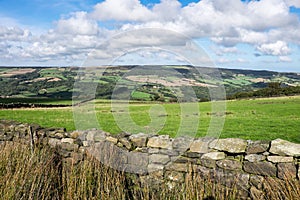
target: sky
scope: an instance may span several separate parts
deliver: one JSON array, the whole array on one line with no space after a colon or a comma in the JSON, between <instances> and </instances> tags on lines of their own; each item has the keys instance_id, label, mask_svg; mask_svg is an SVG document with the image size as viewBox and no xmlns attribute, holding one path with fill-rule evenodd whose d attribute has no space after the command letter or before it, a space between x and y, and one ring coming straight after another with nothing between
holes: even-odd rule
<instances>
[{"instance_id":1,"label":"sky","mask_svg":"<svg viewBox=\"0 0 300 200\"><path fill-rule=\"evenodd\" d=\"M198 46L217 67L241 69L268 70L290 72L300 72L300 0L177 0L42 0L0 0L0 66L80 66L84 65L95 49L103 48L106 52L98 52L98 56L118 55L113 64L185 64L184 56L163 49L167 43L173 49L185 47L179 45L182 34ZM117 55L111 52L125 49L127 53ZM148 30L152 28L158 30L152 34ZM109 44L111 48L105 48L103 44ZM145 45L152 48L142 49ZM106 43L111 40L115 43ZM155 53L154 49L159 49Z\"/></svg>"}]
</instances>

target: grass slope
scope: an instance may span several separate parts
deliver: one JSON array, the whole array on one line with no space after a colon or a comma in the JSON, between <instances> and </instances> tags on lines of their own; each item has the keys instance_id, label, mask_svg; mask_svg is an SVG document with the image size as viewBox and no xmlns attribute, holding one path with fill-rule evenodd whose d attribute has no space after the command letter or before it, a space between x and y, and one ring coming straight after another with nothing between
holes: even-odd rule
<instances>
[{"instance_id":1,"label":"grass slope","mask_svg":"<svg viewBox=\"0 0 300 200\"><path fill-rule=\"evenodd\" d=\"M300 125L300 96L295 97L287 97L266 99L227 101L227 107L224 127L220 136L221 138L236 137L255 140L267 140L280 138L295 142L300 143L299 131ZM0 110L0 119L8 119L31 123L36 123L46 127L65 127L68 131L75 130L73 115L73 111L71 107L65 108L47 108L24 109ZM95 106L96 110L96 114L101 128L107 132L116 133L122 132L115 120L114 116L123 116L124 110L113 112L110 101L96 100ZM166 109L166 115L159 116L161 121L166 120L164 127L159 133L162 134L168 134L172 136L176 136L181 120L180 104L175 103L158 104ZM148 112L155 103L144 103L132 102L129 107L130 112L130 116L136 124L140 126L144 132L149 133L154 132L148 126L151 120ZM200 115L197 136L206 136L211 118L211 102L199 103ZM185 128L186 134L192 131L193 126ZM185 116L184 120L191 116Z\"/></svg>"}]
</instances>

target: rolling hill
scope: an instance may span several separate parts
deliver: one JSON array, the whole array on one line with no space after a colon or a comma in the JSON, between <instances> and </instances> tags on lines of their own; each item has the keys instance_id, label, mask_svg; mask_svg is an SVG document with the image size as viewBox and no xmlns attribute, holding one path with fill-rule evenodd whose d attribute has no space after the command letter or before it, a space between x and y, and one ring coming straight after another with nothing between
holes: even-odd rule
<instances>
[{"instance_id":1,"label":"rolling hill","mask_svg":"<svg viewBox=\"0 0 300 200\"><path fill-rule=\"evenodd\" d=\"M270 83L278 83L280 88L298 88L300 85L300 74L296 73L284 73L269 71L262 71L231 69L215 69L203 67L196 68L189 66L111 66L107 67L97 67L92 69L73 67L0 67L0 96L3 98L7 97L14 98L44 98L69 99L72 97L75 80L87 85L87 88L90 83L97 84L96 95L97 98L107 99L111 98L112 92L117 93L119 98L129 98L135 100L150 100L175 101L178 96L175 90L178 88L192 87L196 94L198 100L207 100L209 96L208 88L224 85L227 97L230 98L236 94L257 91L269 87ZM128 88L130 92L130 97L128 97Z\"/></svg>"}]
</instances>

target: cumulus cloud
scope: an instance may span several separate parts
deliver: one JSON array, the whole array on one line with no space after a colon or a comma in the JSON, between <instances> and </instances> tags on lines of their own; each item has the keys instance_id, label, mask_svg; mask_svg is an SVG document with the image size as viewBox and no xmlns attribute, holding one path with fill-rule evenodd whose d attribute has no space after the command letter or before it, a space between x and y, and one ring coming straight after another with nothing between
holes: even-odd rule
<instances>
[{"instance_id":1,"label":"cumulus cloud","mask_svg":"<svg viewBox=\"0 0 300 200\"><path fill-rule=\"evenodd\" d=\"M114 34L142 28L149 28L167 29L184 34L193 39L203 37L207 37L221 47L214 51L219 57L228 54L239 54L238 50L235 46L240 43L244 43L252 45L263 55L277 56L279 60L287 62L291 53L288 43L300 44L300 21L297 15L290 13L290 6L300 7L300 0L262 0L258 1L220 0L202 0L195 3L191 3L183 7L178 0L163 0L149 7L143 5L140 0L106 0L96 4L90 13L82 11L73 13L55 22L55 27L44 34L34 35L28 30L16 27L0 26L0 45L7 50L5 55L37 58L43 60L61 58L73 59L81 58L106 39ZM166 33L155 37L146 34L137 41L135 35L122 36L122 41L116 41L109 49L130 46L134 48L140 45L147 46L172 44L176 46L181 41L170 37ZM105 23L117 23L113 30L103 25ZM110 54L97 52L105 57ZM224 59L220 63L232 62Z\"/></svg>"},{"instance_id":2,"label":"cumulus cloud","mask_svg":"<svg viewBox=\"0 0 300 200\"><path fill-rule=\"evenodd\" d=\"M285 56L290 54L291 52L291 51L286 42L282 41L276 41L278 42L267 44L263 44L257 47L257 50L261 52L266 55L281 56Z\"/></svg>"},{"instance_id":3,"label":"cumulus cloud","mask_svg":"<svg viewBox=\"0 0 300 200\"><path fill-rule=\"evenodd\" d=\"M293 6L299 8L300 8L300 1L298 0L285 0L286 4L289 6Z\"/></svg>"},{"instance_id":4,"label":"cumulus cloud","mask_svg":"<svg viewBox=\"0 0 300 200\"><path fill-rule=\"evenodd\" d=\"M292 62L292 59L290 57L286 56L280 56L279 59L280 62Z\"/></svg>"},{"instance_id":5,"label":"cumulus cloud","mask_svg":"<svg viewBox=\"0 0 300 200\"><path fill-rule=\"evenodd\" d=\"M0 26L0 40L5 41L21 41L28 40L31 35L31 32L28 30L24 30L20 28L16 27L10 27Z\"/></svg>"},{"instance_id":6,"label":"cumulus cloud","mask_svg":"<svg viewBox=\"0 0 300 200\"><path fill-rule=\"evenodd\" d=\"M80 35L96 35L98 32L98 27L97 22L93 20L88 18L86 12L75 12L77 13L73 13L70 18L66 19L62 19L57 22L56 31L59 33L63 34Z\"/></svg>"},{"instance_id":7,"label":"cumulus cloud","mask_svg":"<svg viewBox=\"0 0 300 200\"><path fill-rule=\"evenodd\" d=\"M139 0L106 0L105 2L99 3L95 6L94 10L91 16L98 20L108 20L127 21L146 21L154 17L151 12L152 11L149 11L147 7L143 6Z\"/></svg>"}]
</instances>

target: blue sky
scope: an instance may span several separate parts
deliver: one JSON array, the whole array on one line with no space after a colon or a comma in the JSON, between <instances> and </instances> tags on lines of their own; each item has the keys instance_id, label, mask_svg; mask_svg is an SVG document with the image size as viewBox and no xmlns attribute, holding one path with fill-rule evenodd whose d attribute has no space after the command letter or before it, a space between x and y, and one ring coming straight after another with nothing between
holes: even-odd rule
<instances>
[{"instance_id":1,"label":"blue sky","mask_svg":"<svg viewBox=\"0 0 300 200\"><path fill-rule=\"evenodd\" d=\"M220 0L180 0L57 0L0 0L0 66L27 66L31 65L38 66L68 66L84 64L90 52L94 50L96 46L117 34L121 34L125 31L135 30L143 28L158 28L177 32L188 37L207 53L216 66L230 68L261 69L280 71L289 71L300 72L300 0L262 0L258 1ZM150 64L154 62L160 64L171 60L172 64L181 63L176 56L171 57L164 54L156 54L147 60L146 54L142 53L142 57L135 54L123 56L122 63ZM144 40L159 46L165 43L164 37L154 38L150 36ZM168 39L169 45L176 45L176 38ZM131 40L121 42L137 47L135 43L130 44ZM162 44L157 44L158 40Z\"/></svg>"}]
</instances>

